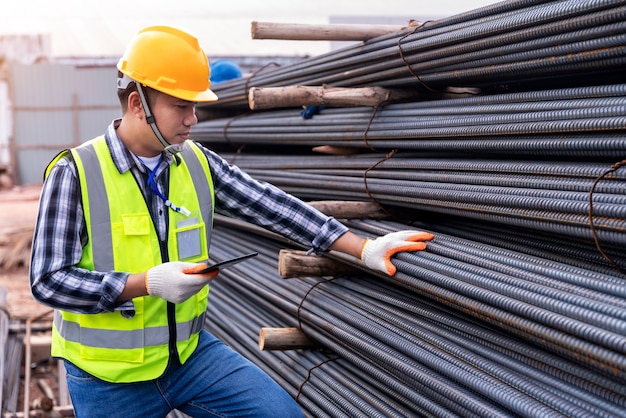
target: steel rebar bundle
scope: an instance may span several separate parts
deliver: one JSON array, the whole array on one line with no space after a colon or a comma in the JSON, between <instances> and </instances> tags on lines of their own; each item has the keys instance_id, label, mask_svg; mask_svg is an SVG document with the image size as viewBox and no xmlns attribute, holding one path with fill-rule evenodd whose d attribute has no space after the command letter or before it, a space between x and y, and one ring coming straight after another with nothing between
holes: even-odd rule
<instances>
[{"instance_id":1,"label":"steel rebar bundle","mask_svg":"<svg viewBox=\"0 0 626 418\"><path fill-rule=\"evenodd\" d=\"M504 249L494 256L492 246L439 233L425 252L400 254L394 262L400 271L394 279L368 275L346 278L308 278L284 280L276 276L276 254L281 245L261 236L254 237L239 224L225 223L218 223L212 247L216 261L249 250L261 251L259 258L225 271L213 282L206 326L212 332L259 365L291 393L310 416L569 416L626 416L626 310L624 278L544 260L538 257ZM255 342L261 326L298 326L325 350L274 352L261 352ZM351 229L372 237L403 226L393 222L351 221Z\"/></svg>"},{"instance_id":2,"label":"steel rebar bundle","mask_svg":"<svg viewBox=\"0 0 626 418\"><path fill-rule=\"evenodd\" d=\"M594 78L602 77L603 73L619 72L626 61L626 5L621 1L611 0L595 1L565 0L561 1L506 1L448 18L425 23L411 30L374 38L362 44L321 55L284 68L267 69L245 78L226 82L214 88L221 100L205 107L247 107L248 88L255 87L302 85L325 85L351 87L377 85L381 86L418 88L430 90L443 89L448 86L492 86L498 83L533 80L542 81L571 77Z\"/></svg>"},{"instance_id":3,"label":"steel rebar bundle","mask_svg":"<svg viewBox=\"0 0 626 418\"><path fill-rule=\"evenodd\" d=\"M226 270L212 283L206 328L266 371L298 401L307 415L317 417L545 417L626 417L626 272L626 213L626 85L621 74L626 58L626 2L613 0L510 0L421 25L280 68L265 68L249 76L214 86L220 100L203 106L233 117L201 121L194 129L194 138L210 147L238 147L236 154L220 154L259 180L264 180L305 200L373 201L397 217L387 221L343 220L352 231L373 238L400 229L423 229L436 235L425 251L399 254L392 259L399 272L392 278L367 270L355 258L332 252L327 256L362 269L363 273L347 277L311 277L283 280L276 273L279 247L298 245L246 224L218 216L210 256L217 261L249 251L259 251L259 257ZM304 118L299 108L245 113L250 87L299 86L377 86L413 90L423 95L421 101L352 108L318 108L312 118ZM263 327L299 327L316 345L314 350L260 351L256 340ZM450 98L448 87L474 87L480 93ZM325 146L343 155L312 154L310 147Z\"/></svg>"},{"instance_id":4,"label":"steel rebar bundle","mask_svg":"<svg viewBox=\"0 0 626 418\"><path fill-rule=\"evenodd\" d=\"M597 177L610 166L602 163L520 161L415 158L410 154L396 153L391 159L381 155L349 156L248 156L244 154L231 156L237 165L256 178L269 182L305 200L349 200L372 201L388 207L397 207L446 215L459 216L572 237L580 241L592 243L594 234L605 247L623 257L623 248L626 242L626 171L622 169L598 183L593 193L593 231L589 219L590 190Z\"/></svg>"},{"instance_id":5,"label":"steel rebar bundle","mask_svg":"<svg viewBox=\"0 0 626 418\"><path fill-rule=\"evenodd\" d=\"M311 146L330 145L366 149L389 150L393 149L445 154L506 155L546 158L553 157L622 158L626 149L626 84L571 88L394 104L375 110L368 108L326 108L310 119L303 119L298 110L285 110L253 113L231 119L218 119L199 123L194 129L195 139L208 144L223 143L258 145L292 145Z\"/></svg>"}]
</instances>

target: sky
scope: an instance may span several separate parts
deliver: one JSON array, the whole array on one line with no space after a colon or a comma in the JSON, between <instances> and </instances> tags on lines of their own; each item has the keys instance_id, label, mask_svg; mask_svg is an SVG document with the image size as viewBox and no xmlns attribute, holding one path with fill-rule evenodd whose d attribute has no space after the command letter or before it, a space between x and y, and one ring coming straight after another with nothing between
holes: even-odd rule
<instances>
[{"instance_id":1,"label":"sky","mask_svg":"<svg viewBox=\"0 0 626 418\"><path fill-rule=\"evenodd\" d=\"M9 35L42 34L47 40L46 47L53 56L120 56L127 43L141 27L156 24L170 24L187 28L199 38L202 46L209 55L315 55L328 51L331 45L326 41L256 40L251 38L251 25L253 21L262 22L318 24L326 24L332 19L348 17L357 24L361 18L365 23L395 24L399 21L406 24L411 18L420 21L446 17L496 3L491 0L392 0L385 1L361 0L321 0L313 1L261 0L169 0L108 0L104 1L84 0L9 0L0 7L0 37Z\"/></svg>"}]
</instances>

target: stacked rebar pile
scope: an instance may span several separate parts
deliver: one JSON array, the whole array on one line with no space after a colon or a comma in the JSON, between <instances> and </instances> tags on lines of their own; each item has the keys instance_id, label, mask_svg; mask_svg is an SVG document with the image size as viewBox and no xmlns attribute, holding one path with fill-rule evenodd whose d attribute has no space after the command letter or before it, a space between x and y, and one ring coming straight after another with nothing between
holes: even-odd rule
<instances>
[{"instance_id":1,"label":"stacked rebar pile","mask_svg":"<svg viewBox=\"0 0 626 418\"><path fill-rule=\"evenodd\" d=\"M412 87L430 89L442 89L449 86L485 86L490 88L498 84L523 81L560 82L571 77L595 79L618 74L626 62L626 6L621 1L609 0L582 1L578 0L561 1L523 0L519 1L506 1L433 22L428 22L404 33L378 37L356 46L304 60L300 63L280 68L270 67L243 79L225 82L214 87L221 101L206 107L247 107L248 89L254 87L304 85Z\"/></svg>"},{"instance_id":2,"label":"stacked rebar pile","mask_svg":"<svg viewBox=\"0 0 626 418\"><path fill-rule=\"evenodd\" d=\"M259 145L317 146L326 145L363 149L419 151L444 155L468 153L485 156L516 156L530 158L621 158L626 148L624 129L626 125L626 84L613 84L481 96L394 104L375 110L371 108L326 108L309 120L302 118L298 109L253 113L232 119L221 119L199 123L193 132L198 140L212 145L224 143Z\"/></svg>"},{"instance_id":3,"label":"stacked rebar pile","mask_svg":"<svg viewBox=\"0 0 626 418\"><path fill-rule=\"evenodd\" d=\"M507 1L386 36L283 68L266 69L249 77L215 86L220 100L206 108L233 110L235 117L201 122L194 131L197 139L211 147L237 146L239 153L220 153L249 173L306 200L369 201L381 205L393 218L387 221L343 220L354 231L373 238L398 229L424 229L436 234L426 251L394 257L398 273L391 278L365 272L349 277L280 279L276 272L278 243L253 228L219 218L210 256L217 261L251 250L262 253L258 258L221 273L212 286L207 328L258 364L293 395L308 414L315 417L510 416L626 417L626 211L626 128L626 86L620 73L626 58L626 3L614 1ZM343 87L372 86L421 90L425 93L421 101L342 109L325 107L306 120L297 108L243 114L250 88L324 84ZM299 327L321 349L263 353L256 344L260 327ZM479 95L451 97L442 93L448 87L478 87ZM363 268L355 259L333 253L330 258ZM334 155L311 152L310 147L319 147Z\"/></svg>"},{"instance_id":4,"label":"stacked rebar pile","mask_svg":"<svg viewBox=\"0 0 626 418\"><path fill-rule=\"evenodd\" d=\"M374 114L370 108L326 109L312 119L305 120L295 110L284 110L200 123L196 138L208 144L230 142L242 144L297 145L317 146L328 145L359 148L394 149L399 151L391 157L373 154L353 156L264 156L243 154L228 157L258 178L265 180L305 199L374 200L381 204L419 209L527 227L541 231L561 233L588 240L595 234L607 245L622 248L625 243L626 217L626 174L623 170L611 173L592 189L595 180L610 168L615 159L623 158L626 147L626 84L617 84L388 105ZM590 193L593 197L593 217L590 218ZM591 220L598 231L594 233L590 226ZM513 155L518 159L502 160Z\"/></svg>"},{"instance_id":5,"label":"stacked rebar pile","mask_svg":"<svg viewBox=\"0 0 626 418\"><path fill-rule=\"evenodd\" d=\"M386 160L384 156L318 157L309 158L280 156L232 156L238 165L255 177L269 182L306 200L373 200L385 206L393 206L458 216L533 229L546 233L558 233L591 243L595 234L603 244L621 254L626 242L626 174L623 170L596 185L593 195L593 223L596 233L590 228L589 206L590 190L595 180L610 166L602 163L509 161L411 158L411 155L397 154ZM413 216L422 217L418 211Z\"/></svg>"},{"instance_id":6,"label":"stacked rebar pile","mask_svg":"<svg viewBox=\"0 0 626 418\"><path fill-rule=\"evenodd\" d=\"M308 278L284 280L277 276L275 259L280 244L261 237L252 242L248 231L217 226L214 244L216 261L247 251L259 251L261 256L223 272L213 284L206 328L262 367L295 397L311 416L389 417L414 416L569 416L626 416L626 287L616 277L507 250L501 250L469 240L438 233L427 252L401 255L395 262L400 272L391 280L364 275L346 278ZM275 352L259 351L257 341L260 327L299 326L309 337L333 352L310 350ZM352 228L370 236L394 230L403 225L380 222L352 222Z\"/></svg>"}]
</instances>

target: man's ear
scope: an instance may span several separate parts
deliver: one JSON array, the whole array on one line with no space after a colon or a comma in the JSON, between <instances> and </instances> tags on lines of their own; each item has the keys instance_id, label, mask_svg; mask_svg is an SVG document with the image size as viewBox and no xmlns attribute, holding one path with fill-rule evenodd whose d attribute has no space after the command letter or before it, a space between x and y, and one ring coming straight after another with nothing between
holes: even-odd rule
<instances>
[{"instance_id":1,"label":"man's ear","mask_svg":"<svg viewBox=\"0 0 626 418\"><path fill-rule=\"evenodd\" d=\"M141 100L138 92L134 91L128 95L128 110L135 115L138 119L145 119L145 114Z\"/></svg>"}]
</instances>

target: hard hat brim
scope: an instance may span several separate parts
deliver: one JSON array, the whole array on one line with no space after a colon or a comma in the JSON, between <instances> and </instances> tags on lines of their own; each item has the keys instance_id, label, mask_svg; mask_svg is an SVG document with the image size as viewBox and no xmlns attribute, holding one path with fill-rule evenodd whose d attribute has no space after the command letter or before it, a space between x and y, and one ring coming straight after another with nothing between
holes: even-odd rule
<instances>
[{"instance_id":1,"label":"hard hat brim","mask_svg":"<svg viewBox=\"0 0 626 418\"><path fill-rule=\"evenodd\" d=\"M159 88L155 89L163 93L180 99L185 100L192 102L213 102L218 100L218 96L210 89L200 92L192 91L188 91L177 89L165 89Z\"/></svg>"}]
</instances>

